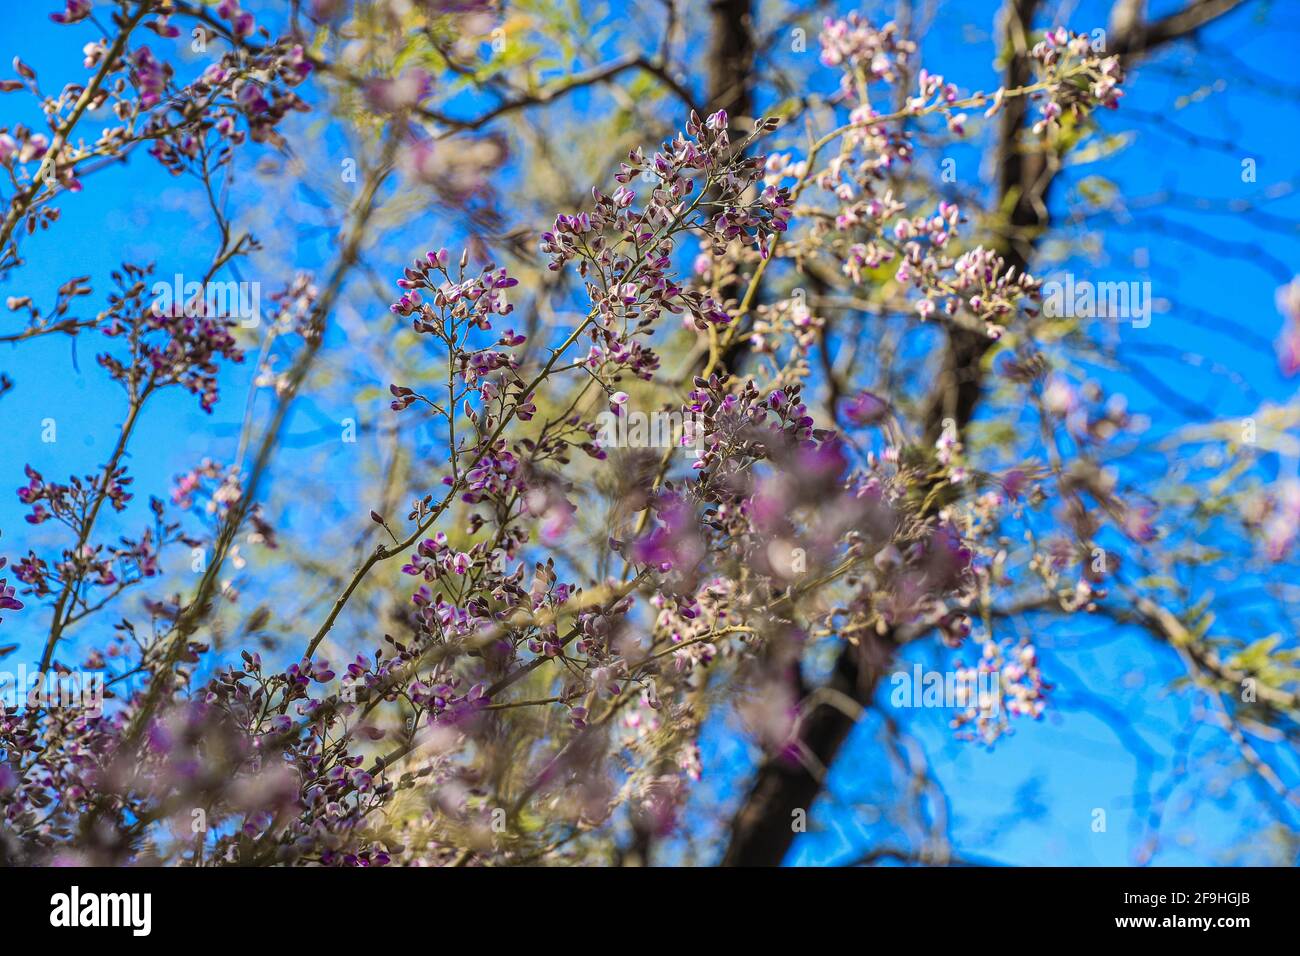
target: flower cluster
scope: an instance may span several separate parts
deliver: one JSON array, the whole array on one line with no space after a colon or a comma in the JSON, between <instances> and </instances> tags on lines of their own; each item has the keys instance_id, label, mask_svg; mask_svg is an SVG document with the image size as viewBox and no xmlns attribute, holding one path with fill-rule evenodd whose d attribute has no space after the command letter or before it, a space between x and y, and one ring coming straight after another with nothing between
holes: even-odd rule
<instances>
[{"instance_id":1,"label":"flower cluster","mask_svg":"<svg viewBox=\"0 0 1300 956\"><path fill-rule=\"evenodd\" d=\"M873 80L895 81L899 72L916 49L915 44L902 36L892 22L879 29L875 27L859 13L852 11L843 19L825 18L819 40L822 48L821 62L828 67L841 67L847 72ZM844 93L846 97L853 97L857 94L852 83L845 82Z\"/></svg>"},{"instance_id":2,"label":"flower cluster","mask_svg":"<svg viewBox=\"0 0 1300 956\"><path fill-rule=\"evenodd\" d=\"M449 322L463 323L482 330L491 330L493 317L509 315L513 310L504 290L519 284L504 270L489 266L484 268L479 275L466 278L464 271L467 260L462 256L459 278L453 278L448 269L451 254L444 248L426 253L423 261L417 260L405 270L397 285L406 291L389 309L401 317L413 317L413 327L416 332L441 334L446 337ZM429 293L431 302L424 303L421 290ZM510 332L513 345L523 341Z\"/></svg>"},{"instance_id":3,"label":"flower cluster","mask_svg":"<svg viewBox=\"0 0 1300 956\"><path fill-rule=\"evenodd\" d=\"M234 320L223 316L209 316L197 301L192 308L164 310L146 302L146 280L152 271L124 263L121 272L112 273L119 289L108 296L108 307L99 319L100 329L107 337L126 340L130 355L122 357L109 352L96 356L100 365L132 395L137 396L161 387L179 385L192 394L198 395L204 411L211 412L218 398L218 360L241 362L244 354L233 337Z\"/></svg>"},{"instance_id":4,"label":"flower cluster","mask_svg":"<svg viewBox=\"0 0 1300 956\"><path fill-rule=\"evenodd\" d=\"M1123 79L1123 72L1117 57L1102 58L1094 55L1090 39L1084 35L1072 34L1058 26L1030 50L1030 57L1041 69L1050 88L1041 103L1041 119L1034 124L1033 133L1039 134L1059 124L1063 115L1082 117L1098 106L1116 110L1123 93L1119 86Z\"/></svg>"},{"instance_id":5,"label":"flower cluster","mask_svg":"<svg viewBox=\"0 0 1300 956\"><path fill-rule=\"evenodd\" d=\"M720 246L734 239L754 244L766 256L776 235L786 230L791 214L791 201L788 189L766 184L752 199L745 199L748 190L762 179L763 162L732 149L726 112L719 111L702 121L693 113L684 131L647 159L640 148L633 150L615 178L620 185L609 197L593 188L594 209L556 218L553 230L542 235L542 252L550 256L549 268L556 271L576 259L580 276L601 275L608 289L589 283L588 292L606 325L616 318L654 320L662 310L679 313L682 289L667 276L675 233L689 226ZM637 191L629 184L644 173L654 184L637 208ZM706 197L715 211L706 214L701 208ZM756 132L772 129L772 121L763 121ZM698 191L694 175L703 175L704 185Z\"/></svg>"},{"instance_id":6,"label":"flower cluster","mask_svg":"<svg viewBox=\"0 0 1300 956\"><path fill-rule=\"evenodd\" d=\"M973 667L956 662L956 685L960 712L952 719L952 726L960 730L959 736L964 739L977 740L990 745L1003 735L1011 732L1010 718L1024 716L1040 719L1046 707L1046 694L1052 687L1042 678L1035 646L1027 641L1010 648L1007 643L988 640L983 643L980 659ZM991 694L980 692L990 681L994 689Z\"/></svg>"},{"instance_id":7,"label":"flower cluster","mask_svg":"<svg viewBox=\"0 0 1300 956\"><path fill-rule=\"evenodd\" d=\"M25 467L29 483L17 490L19 500L32 508L26 519L30 524L40 524L52 519L64 525L85 542L79 548L63 550L62 559L51 564L31 552L14 567L15 576L28 587L29 592L41 597L48 596L58 588L75 588L83 584L101 587L123 587L159 574L159 548L174 541L185 540L176 524L163 522L163 503L151 498L150 509L155 520L155 528L146 528L137 539L121 537L116 545L92 544L87 540L98 508L105 503L118 512L124 511L133 495L126 490L133 480L122 467L84 478L72 476L67 485L48 481L30 465Z\"/></svg>"}]
</instances>

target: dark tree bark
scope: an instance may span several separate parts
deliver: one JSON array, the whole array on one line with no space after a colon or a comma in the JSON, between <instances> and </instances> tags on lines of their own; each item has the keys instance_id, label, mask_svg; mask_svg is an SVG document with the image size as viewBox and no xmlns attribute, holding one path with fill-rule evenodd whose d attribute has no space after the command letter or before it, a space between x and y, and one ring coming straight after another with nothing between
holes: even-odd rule
<instances>
[{"instance_id":1,"label":"dark tree bark","mask_svg":"<svg viewBox=\"0 0 1300 956\"><path fill-rule=\"evenodd\" d=\"M752 0L714 0L710 3L711 35L708 57L708 111L726 110L733 124L740 118L752 116L753 73L756 42L753 26Z\"/></svg>"},{"instance_id":2,"label":"dark tree bark","mask_svg":"<svg viewBox=\"0 0 1300 956\"><path fill-rule=\"evenodd\" d=\"M729 118L729 131L734 143L751 131L752 125L755 54L757 45L753 19L752 0L713 0L710 4L711 32L708 62L708 111L726 110ZM747 350L748 336L738 335L718 359L721 369L735 373ZM720 288L724 303L734 303L743 292L738 279Z\"/></svg>"}]
</instances>

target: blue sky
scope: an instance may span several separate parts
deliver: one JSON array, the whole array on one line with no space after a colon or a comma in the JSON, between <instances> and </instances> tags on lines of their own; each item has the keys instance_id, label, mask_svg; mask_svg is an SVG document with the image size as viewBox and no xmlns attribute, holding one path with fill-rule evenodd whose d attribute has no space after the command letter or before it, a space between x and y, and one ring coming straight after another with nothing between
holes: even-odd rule
<instances>
[{"instance_id":1,"label":"blue sky","mask_svg":"<svg viewBox=\"0 0 1300 956\"><path fill-rule=\"evenodd\" d=\"M1137 821L1166 803L1159 864L1213 863L1267 826L1266 793L1252 778L1236 779L1216 794L1222 736L1194 719L1195 698L1167 691L1182 671L1170 652L1137 634L1096 621L1058 624L1041 638L1046 670L1058 688L1048 717L999 742L993 751L954 741L943 714L924 710L896 716L923 747L948 798L954 853L1009 864L1123 865L1135 862ZM1170 303L1145 330L1120 329L1123 340L1151 354L1151 369L1182 397L1210 406L1223 418L1247 415L1264 399L1286 400L1296 388L1279 374L1273 353L1211 317L1229 318L1270 343L1280 327L1273 292L1285 280L1271 260L1300 271L1300 201L1285 192L1256 212L1163 211L1173 231L1143 213L1106 229L1104 252L1094 261L1071 260L1070 269L1151 281L1155 296ZM1130 200L1165 191L1189 202L1208 199L1215 210L1239 199L1255 200L1300 178L1298 101L1272 92L1289 85L1300 24L1273 10L1263 31L1251 21L1260 4L1249 4L1204 34L1208 47L1194 63L1184 46L1137 70L1122 109L1105 119L1108 131L1138 131L1136 143L1103 162L1069 172L1069 182L1097 172L1119 183ZM62 218L52 231L24 240L27 263L0 291L44 300L72 274L89 274L101 290L119 262L159 260L161 275L202 271L216 241L194 189L140 155L128 165L94 174L82 194L61 199ZM18 386L0 400L7 434L0 465L0 552L15 558L18 543L38 545L45 529L29 529L14 494L26 462L55 479L95 470L107 456L125 408L120 394L94 362L101 343L84 335L75 341L55 336L0 349L0 367ZM225 400L206 416L193 397L174 389L147 409L129 460L139 505L152 493L165 498L172 478L207 455L221 462L232 457L243 409L250 363L222 375ZM877 842L907 842L873 807L889 794L877 718L862 722L834 769L828 797L813 810L811 831L797 840L789 863L843 862ZM989 33L995 4L963 0L943 4L922 56L965 89L996 86ZM0 64L19 54L42 75L61 83L75 77L88 28L55 28L45 16L62 4L41 1L16 5L0 38ZM703 839L717 830L752 753L728 719L714 719L705 736L706 775L691 824ZM375 420L387 405L357 410L304 401L291 421L283 468L331 441L341 417ZM1186 419L1163 395L1124 375L1121 381L1134 409L1149 414L1158 432ZM4 637L33 659L47 615L28 612L6 616ZM309 268L327 260L330 236L316 232L273 254ZM254 203L263 215L301 215L301 197L267 190ZM1104 24L1104 4L1081 3L1067 23L1077 30ZM14 93L0 99L7 122L32 119L28 97ZM1179 357L1197 352L1241 373L1237 384ZM383 305L371 299L360 318L376 331L389 328ZM943 667L940 649L927 645L909 648L906 657ZM301 518L348 504L302 501ZM41 442L42 422L57 420L58 442ZM1258 182L1242 182L1242 159L1255 159ZM1106 833L1092 831L1094 808L1107 810ZM1187 777L1170 777L1187 753ZM1153 16L1176 5L1153 2ZM327 138L322 153L343 149Z\"/></svg>"}]
</instances>

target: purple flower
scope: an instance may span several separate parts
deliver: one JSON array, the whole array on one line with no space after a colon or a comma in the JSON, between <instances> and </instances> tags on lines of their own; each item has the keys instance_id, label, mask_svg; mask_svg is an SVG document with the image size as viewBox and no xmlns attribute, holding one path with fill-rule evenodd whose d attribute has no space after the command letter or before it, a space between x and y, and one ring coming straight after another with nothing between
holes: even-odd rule
<instances>
[{"instance_id":1,"label":"purple flower","mask_svg":"<svg viewBox=\"0 0 1300 956\"><path fill-rule=\"evenodd\" d=\"M24 608L24 604L15 597L15 589L7 584L6 578L0 578L0 610L20 610ZM7 562L6 558L0 557L0 569L4 568ZM0 617L0 622L4 619Z\"/></svg>"},{"instance_id":2,"label":"purple flower","mask_svg":"<svg viewBox=\"0 0 1300 956\"><path fill-rule=\"evenodd\" d=\"M142 46L129 57L131 63L134 68L136 84L140 92L140 106L146 109L159 103L167 85L171 72L171 67L158 61L154 56L148 46Z\"/></svg>"},{"instance_id":3,"label":"purple flower","mask_svg":"<svg viewBox=\"0 0 1300 956\"><path fill-rule=\"evenodd\" d=\"M1157 531L1154 523L1155 511L1153 506L1144 504L1126 510L1123 521L1123 526L1126 534L1136 541L1143 543L1149 543L1157 537Z\"/></svg>"},{"instance_id":4,"label":"purple flower","mask_svg":"<svg viewBox=\"0 0 1300 956\"><path fill-rule=\"evenodd\" d=\"M855 425L864 426L876 424L884 420L889 412L889 406L885 401L871 392L864 390L845 405L844 412L845 417Z\"/></svg>"},{"instance_id":5,"label":"purple flower","mask_svg":"<svg viewBox=\"0 0 1300 956\"><path fill-rule=\"evenodd\" d=\"M1012 499L1019 499L1025 491L1029 483L1028 475L1022 469L1013 469L1004 475L1002 481L1002 487L1007 496Z\"/></svg>"},{"instance_id":6,"label":"purple flower","mask_svg":"<svg viewBox=\"0 0 1300 956\"><path fill-rule=\"evenodd\" d=\"M50 19L56 23L67 24L76 23L90 16L92 9L92 0L66 0L64 12L50 14Z\"/></svg>"}]
</instances>

